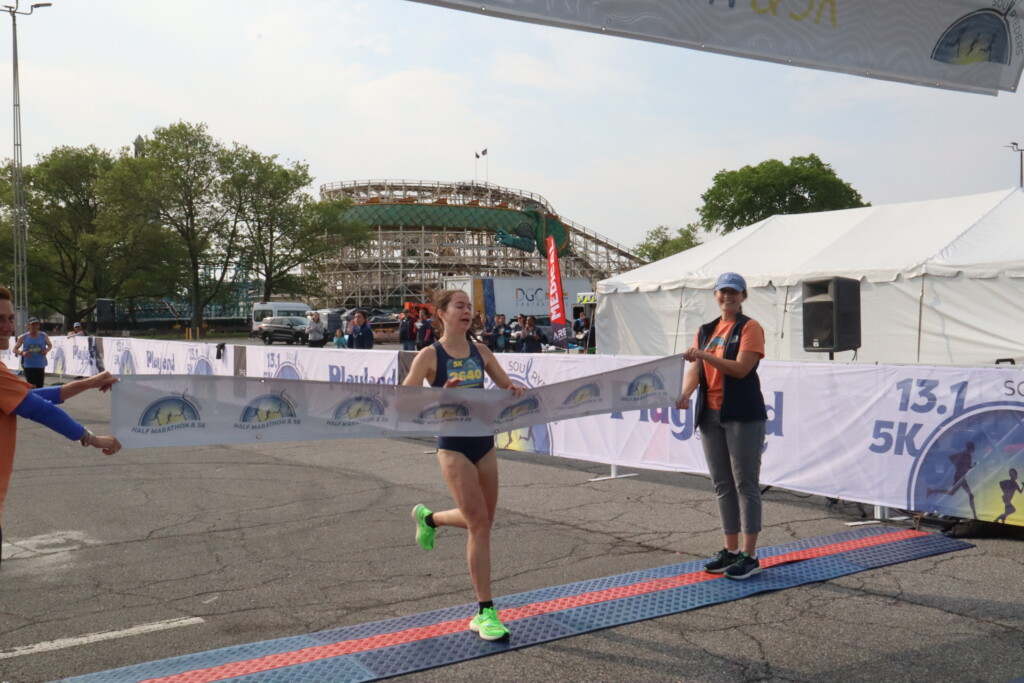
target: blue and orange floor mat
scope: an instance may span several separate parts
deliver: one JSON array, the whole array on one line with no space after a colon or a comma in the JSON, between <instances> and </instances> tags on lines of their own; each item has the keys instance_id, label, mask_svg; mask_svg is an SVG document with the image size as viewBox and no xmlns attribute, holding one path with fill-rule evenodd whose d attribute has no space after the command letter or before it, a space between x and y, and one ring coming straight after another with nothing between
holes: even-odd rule
<instances>
[{"instance_id":1,"label":"blue and orange floor mat","mask_svg":"<svg viewBox=\"0 0 1024 683\"><path fill-rule=\"evenodd\" d=\"M758 549L763 572L741 582L702 572L703 561L683 563L520 593L495 600L502 620L513 631L509 642L485 642L466 628L476 609L475 603L392 619L182 656L66 679L78 683L206 683L219 680L243 683L282 683L306 681L370 681L446 665L599 630L669 615L767 592L828 580L870 569L973 547L959 540L920 531L867 527L841 533Z\"/></svg>"}]
</instances>

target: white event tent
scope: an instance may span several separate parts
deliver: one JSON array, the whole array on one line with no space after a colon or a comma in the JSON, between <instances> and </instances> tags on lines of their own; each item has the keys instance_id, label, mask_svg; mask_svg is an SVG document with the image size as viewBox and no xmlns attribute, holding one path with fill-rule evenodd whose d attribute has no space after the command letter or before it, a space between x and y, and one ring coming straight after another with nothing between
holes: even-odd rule
<instances>
[{"instance_id":1,"label":"white event tent","mask_svg":"<svg viewBox=\"0 0 1024 683\"><path fill-rule=\"evenodd\" d=\"M1024 190L1016 189L946 199L808 214L774 216L689 250L598 283L597 346L601 354L654 355L680 353L690 345L697 327L719 315L711 293L718 273L732 270L746 277L749 293L743 312L760 321L766 332L766 359L827 361L827 354L803 351L802 281L839 276L860 280L862 345L855 359L866 362L974 365L1010 358L1024 363ZM853 351L836 354L837 360L853 360Z\"/></svg>"}]
</instances>

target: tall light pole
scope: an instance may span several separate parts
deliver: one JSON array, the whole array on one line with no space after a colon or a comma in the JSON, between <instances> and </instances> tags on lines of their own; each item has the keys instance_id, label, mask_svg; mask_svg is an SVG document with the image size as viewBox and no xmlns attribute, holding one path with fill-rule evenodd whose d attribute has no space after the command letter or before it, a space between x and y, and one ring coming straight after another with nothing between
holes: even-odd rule
<instances>
[{"instance_id":1,"label":"tall light pole","mask_svg":"<svg viewBox=\"0 0 1024 683\"><path fill-rule=\"evenodd\" d=\"M1024 148L1020 147L1017 142L1012 142L1011 144L1006 146L1020 155L1020 187L1024 188Z\"/></svg>"},{"instance_id":2,"label":"tall light pole","mask_svg":"<svg viewBox=\"0 0 1024 683\"><path fill-rule=\"evenodd\" d=\"M18 333L26 329L28 312L27 259L27 241L28 225L23 186L21 126L16 16L20 14L26 16L31 15L36 8L52 6L49 2L32 4L28 12L19 11L20 0L16 0L14 5L3 5L4 9L9 12L12 20L13 66L13 120L14 160L12 177L13 193L14 272L14 305L16 313L16 329Z\"/></svg>"}]
</instances>

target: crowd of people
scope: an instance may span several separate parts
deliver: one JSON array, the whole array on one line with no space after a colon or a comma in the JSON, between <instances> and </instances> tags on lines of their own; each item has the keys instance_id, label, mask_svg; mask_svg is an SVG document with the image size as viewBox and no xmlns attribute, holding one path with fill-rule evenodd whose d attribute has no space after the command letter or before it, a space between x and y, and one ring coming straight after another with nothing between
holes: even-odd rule
<instances>
[{"instance_id":1,"label":"crowd of people","mask_svg":"<svg viewBox=\"0 0 1024 683\"><path fill-rule=\"evenodd\" d=\"M540 353L551 341L546 333L538 326L536 316L520 314L510 323L504 314L495 314L491 320L482 312L474 316L468 332L474 341L482 343L493 353ZM413 309L403 313L399 329L399 341L405 351L418 351L429 346L437 339L434 327L434 316L427 308L418 311ZM596 345L594 330L587 315L582 314L573 321L572 331L576 346L584 352L593 350Z\"/></svg>"}]
</instances>

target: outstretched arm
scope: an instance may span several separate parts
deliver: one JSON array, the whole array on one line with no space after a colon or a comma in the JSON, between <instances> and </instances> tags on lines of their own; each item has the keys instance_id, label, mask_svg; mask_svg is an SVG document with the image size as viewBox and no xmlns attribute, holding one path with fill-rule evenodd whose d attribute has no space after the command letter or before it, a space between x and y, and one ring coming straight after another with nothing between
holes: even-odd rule
<instances>
[{"instance_id":1,"label":"outstretched arm","mask_svg":"<svg viewBox=\"0 0 1024 683\"><path fill-rule=\"evenodd\" d=\"M684 353L684 357L687 361L695 364L698 361L704 361L731 377L741 379L747 376L760 359L759 354L751 351L739 351L736 360L729 360L718 357L706 351L694 348L690 348Z\"/></svg>"},{"instance_id":2,"label":"outstretched arm","mask_svg":"<svg viewBox=\"0 0 1024 683\"><path fill-rule=\"evenodd\" d=\"M118 440L112 436L97 436L73 419L63 410L41 396L39 392L29 392L13 412L15 415L29 419L49 428L71 440L79 440L83 446L91 446L102 449L105 454L111 455L119 451L121 446Z\"/></svg>"},{"instance_id":3,"label":"outstretched arm","mask_svg":"<svg viewBox=\"0 0 1024 683\"><path fill-rule=\"evenodd\" d=\"M60 402L65 401L81 393L90 389L98 389L102 392L109 391L112 385L120 380L111 375L110 371L106 371L81 380L76 380L60 386Z\"/></svg>"}]
</instances>

